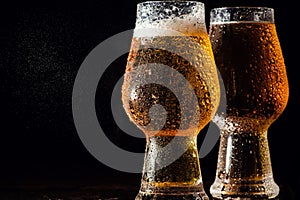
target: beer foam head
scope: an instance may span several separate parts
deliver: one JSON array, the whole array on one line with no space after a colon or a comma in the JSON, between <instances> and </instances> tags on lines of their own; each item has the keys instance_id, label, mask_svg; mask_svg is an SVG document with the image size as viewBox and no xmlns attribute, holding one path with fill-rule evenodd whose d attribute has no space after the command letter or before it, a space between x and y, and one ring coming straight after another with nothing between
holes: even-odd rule
<instances>
[{"instance_id":1,"label":"beer foam head","mask_svg":"<svg viewBox=\"0 0 300 200\"><path fill-rule=\"evenodd\" d=\"M134 36L138 37L163 35L167 36L174 35L190 35L196 33L200 31L206 31L205 21L205 17L204 4L200 2L194 1L146 1L137 5L136 23L135 26Z\"/></svg>"}]
</instances>

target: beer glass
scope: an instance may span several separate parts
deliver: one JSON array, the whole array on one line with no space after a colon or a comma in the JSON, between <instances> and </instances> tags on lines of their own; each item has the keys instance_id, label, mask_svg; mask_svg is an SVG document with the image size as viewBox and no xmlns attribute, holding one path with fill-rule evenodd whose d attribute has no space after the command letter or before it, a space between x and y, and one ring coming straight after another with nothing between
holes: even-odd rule
<instances>
[{"instance_id":1,"label":"beer glass","mask_svg":"<svg viewBox=\"0 0 300 200\"><path fill-rule=\"evenodd\" d=\"M225 91L221 93L221 100L226 94L226 102L221 101L220 106L226 104L226 111L222 113L218 111L212 120L218 125L221 134L216 175L215 180L209 190L214 198L234 197L257 198L273 198L279 194L279 186L274 182L267 136L268 129L273 122L281 115L285 108L288 100L289 92L287 74L281 47L279 41L274 20L274 9L265 7L223 7L211 9L210 18L209 35L211 40L215 61L221 75L224 85Z\"/></svg>"},{"instance_id":2,"label":"beer glass","mask_svg":"<svg viewBox=\"0 0 300 200\"><path fill-rule=\"evenodd\" d=\"M210 121L217 110L220 94L217 70L214 61L211 45L207 31L205 21L204 4L196 1L148 1L137 4L136 22L122 86L122 100L124 108L131 121L142 130L146 138L145 156L140 189L135 200L150 199L166 199L170 200L191 199L208 199L203 187L197 144L197 135Z\"/></svg>"}]
</instances>

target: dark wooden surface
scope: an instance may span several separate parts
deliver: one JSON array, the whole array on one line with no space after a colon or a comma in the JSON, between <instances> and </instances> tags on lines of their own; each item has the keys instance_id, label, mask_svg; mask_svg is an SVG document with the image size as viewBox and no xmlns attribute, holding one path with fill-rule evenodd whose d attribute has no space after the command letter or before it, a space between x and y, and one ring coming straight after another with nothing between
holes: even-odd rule
<instances>
[{"instance_id":1,"label":"dark wooden surface","mask_svg":"<svg viewBox=\"0 0 300 200\"><path fill-rule=\"evenodd\" d=\"M55 184L49 185L41 183L38 183L34 185L26 185L14 187L8 187L0 189L0 199L3 200L133 200L137 194L139 189L139 182L133 183L129 179L127 185L125 180L121 180L121 183L118 183L118 180L111 180L111 182L106 182L108 183L94 184L86 184L88 183L73 185L71 183L64 185ZM273 200L297 200L298 198L289 185L284 185L280 184L280 195ZM210 198L210 199L214 199L210 196L209 192L210 181L205 184L205 189Z\"/></svg>"},{"instance_id":2,"label":"dark wooden surface","mask_svg":"<svg viewBox=\"0 0 300 200\"><path fill-rule=\"evenodd\" d=\"M18 190L4 191L1 196L1 200L133 200L135 197L137 192L135 188L126 187L126 186L121 187L117 186L113 186L110 188L104 188L95 186L95 187L78 188L60 189L59 188L53 189L40 189ZM296 198L291 198L290 194L285 194L281 193L278 197L273 200L291 200Z\"/></svg>"}]
</instances>

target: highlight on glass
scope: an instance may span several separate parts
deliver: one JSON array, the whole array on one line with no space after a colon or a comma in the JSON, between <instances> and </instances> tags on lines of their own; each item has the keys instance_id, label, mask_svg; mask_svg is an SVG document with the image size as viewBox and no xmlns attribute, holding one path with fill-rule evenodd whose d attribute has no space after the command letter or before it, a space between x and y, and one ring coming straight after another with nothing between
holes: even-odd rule
<instances>
[{"instance_id":1,"label":"highlight on glass","mask_svg":"<svg viewBox=\"0 0 300 200\"><path fill-rule=\"evenodd\" d=\"M204 4L196 1L148 1L137 4L136 22L122 87L122 100L125 111L130 119L146 136L146 143L144 163L140 189L135 200L148 199L166 199L171 200L190 199L207 200L209 196L204 192L197 146L197 135L212 119L218 107L220 94L219 82L210 41L206 27Z\"/></svg>"},{"instance_id":2,"label":"highlight on glass","mask_svg":"<svg viewBox=\"0 0 300 200\"><path fill-rule=\"evenodd\" d=\"M272 138L272 133L268 134L268 130L271 125L282 113L287 105L289 94L289 89L284 58L276 29L276 25L274 19L274 9L265 7L223 7L211 9L210 18L209 34L214 54L215 61L223 80L226 92L220 96L226 96L226 113L219 113L217 112L213 120L218 126L221 134L216 175L215 180L210 189L212 196L216 198L236 197L255 198L271 198L276 197L279 193L279 187L275 182L273 176L268 140L268 135Z\"/></svg>"}]
</instances>

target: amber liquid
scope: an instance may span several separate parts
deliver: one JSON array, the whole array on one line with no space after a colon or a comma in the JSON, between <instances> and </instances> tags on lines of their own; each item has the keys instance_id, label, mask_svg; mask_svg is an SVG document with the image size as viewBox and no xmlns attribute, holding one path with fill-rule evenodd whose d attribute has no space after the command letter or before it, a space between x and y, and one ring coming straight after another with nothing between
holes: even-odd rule
<instances>
[{"instance_id":1,"label":"amber liquid","mask_svg":"<svg viewBox=\"0 0 300 200\"><path fill-rule=\"evenodd\" d=\"M288 96L288 83L285 66L280 44L277 35L274 23L240 23L212 24L210 28L210 34L216 65L220 71L226 92L227 107L226 114L226 118L239 118L240 125L245 126L252 125L246 129L252 129L266 130L272 122L278 118L286 107Z\"/></svg>"},{"instance_id":2,"label":"amber liquid","mask_svg":"<svg viewBox=\"0 0 300 200\"><path fill-rule=\"evenodd\" d=\"M217 170L215 183L211 186L211 192L214 197L224 197L229 196L234 197L275 197L278 193L278 186L274 183L267 137L267 131L269 127L282 113L286 106L289 94L288 89L288 83L284 60L274 23L254 22L232 22L234 23L215 24L211 24L210 29L210 36L217 67L220 71L226 92L221 94L226 96L227 102L222 102L226 108L226 113L218 113L220 118L216 121L221 131L220 145Z\"/></svg>"}]
</instances>

